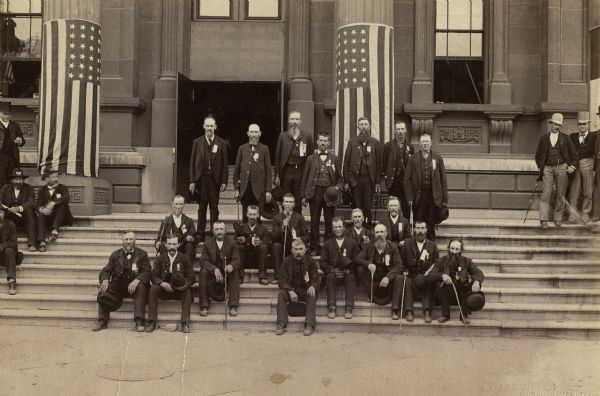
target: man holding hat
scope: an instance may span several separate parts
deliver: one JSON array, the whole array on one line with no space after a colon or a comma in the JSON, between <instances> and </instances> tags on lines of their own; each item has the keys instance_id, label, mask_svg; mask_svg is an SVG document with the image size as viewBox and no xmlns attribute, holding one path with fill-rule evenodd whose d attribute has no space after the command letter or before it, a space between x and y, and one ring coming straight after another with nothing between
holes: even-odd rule
<instances>
[{"instance_id":1,"label":"man holding hat","mask_svg":"<svg viewBox=\"0 0 600 396\"><path fill-rule=\"evenodd\" d=\"M17 255L18 249L16 227L14 223L8 219L5 219L5 211L0 210L0 265L6 267L9 290L9 295L13 295L17 294L16 285L16 275Z\"/></svg>"},{"instance_id":2,"label":"man holding hat","mask_svg":"<svg viewBox=\"0 0 600 396\"><path fill-rule=\"evenodd\" d=\"M37 251L35 205L35 195L33 187L25 182L28 176L24 174L20 168L17 167L13 169L11 176L12 183L4 185L0 190L0 205L6 212L6 218L11 220L17 225L24 226L28 237L28 250L31 252Z\"/></svg>"},{"instance_id":3,"label":"man holding hat","mask_svg":"<svg viewBox=\"0 0 600 396\"><path fill-rule=\"evenodd\" d=\"M556 183L556 200L554 208L554 222L557 227L561 226L565 207L564 203L568 180L567 174L571 174L576 170L578 163L577 153L571 139L559 130L563 123L563 115L560 113L554 113L549 122L550 128L550 132L540 137L535 156L535 160L540 173L541 180L543 180L543 190L539 208L540 224L542 228L548 228L547 222L549 217L549 207L552 190Z\"/></svg>"},{"instance_id":4,"label":"man holding hat","mask_svg":"<svg viewBox=\"0 0 600 396\"><path fill-rule=\"evenodd\" d=\"M330 141L330 137L328 133L321 132L318 136L318 152L310 155L306 161L301 184L301 190L303 194L303 204L310 203L311 226L311 255L318 255L320 250L319 229L321 214L324 211L325 229L325 241L332 236L331 221L335 214L335 207L341 203L341 194L340 190L343 186L343 182L340 165L337 156L328 152Z\"/></svg>"},{"instance_id":5,"label":"man holding hat","mask_svg":"<svg viewBox=\"0 0 600 396\"><path fill-rule=\"evenodd\" d=\"M167 254L160 255L154 264L151 276L152 285L149 294L149 320L145 329L146 332L152 332L156 329L157 323L157 313L159 300L181 300L182 305L181 322L181 328L183 333L189 333L189 326L190 308L192 300L192 295L190 287L194 284L195 278L192 263L187 255L178 251L179 244L177 235L171 234L167 236L166 242Z\"/></svg>"},{"instance_id":6,"label":"man holding hat","mask_svg":"<svg viewBox=\"0 0 600 396\"><path fill-rule=\"evenodd\" d=\"M397 244L399 248L404 244L406 239L411 237L411 232L408 220L402 216L401 211L399 198L395 196L389 196L388 201L388 215L383 218L379 223L386 226L388 232L389 240Z\"/></svg>"},{"instance_id":7,"label":"man holding hat","mask_svg":"<svg viewBox=\"0 0 600 396\"><path fill-rule=\"evenodd\" d=\"M577 153L579 167L575 171L571 180L569 190L569 201L571 206L569 212L569 223L577 223L577 210L580 193L583 192L583 197L581 211L582 220L586 225L590 220L592 206L595 160L597 145L597 132L589 132L589 126L590 122L589 117L589 112L585 111L578 112L578 126L579 132L570 134L570 138Z\"/></svg>"},{"instance_id":8,"label":"man holding hat","mask_svg":"<svg viewBox=\"0 0 600 396\"><path fill-rule=\"evenodd\" d=\"M159 228L158 235L155 241L155 248L160 254L164 254L166 250L165 244L167 236L171 234L177 235L179 239L179 251L187 254L191 261L195 259L197 240L198 235L194 225L193 219L185 215L183 211L185 205L185 201L184 197L180 195L176 195L173 199L172 204L172 213L163 220Z\"/></svg>"},{"instance_id":9,"label":"man holding hat","mask_svg":"<svg viewBox=\"0 0 600 396\"><path fill-rule=\"evenodd\" d=\"M263 285L269 285L266 274L268 252L268 246L270 242L270 233L264 225L258 224L259 214L259 208L255 205L249 205L247 211L248 222L242 225L235 230L239 249L240 261L240 279L243 279L245 275L244 270L252 262L258 270L259 283Z\"/></svg>"},{"instance_id":10,"label":"man holding hat","mask_svg":"<svg viewBox=\"0 0 600 396\"><path fill-rule=\"evenodd\" d=\"M37 212L37 234L39 241L39 245L38 249L41 253L46 251L46 243L55 241L58 237L60 227L66 225L73 225L73 219L68 204L70 199L70 195L67 187L59 182L57 170L49 168L41 178L46 181L46 185L39 190L37 200L35 205ZM48 228L51 232L50 236L46 239Z\"/></svg>"},{"instance_id":11,"label":"man holding hat","mask_svg":"<svg viewBox=\"0 0 600 396\"><path fill-rule=\"evenodd\" d=\"M134 319L137 331L142 333L145 329L145 304L152 270L147 253L143 250L135 246L135 233L131 231L124 231L122 242L123 247L113 252L110 256L107 264L102 270L99 275L98 314L98 322L92 331L99 331L107 327L111 311L115 311L121 306L123 298L133 296L134 302Z\"/></svg>"},{"instance_id":12,"label":"man holding hat","mask_svg":"<svg viewBox=\"0 0 600 396\"><path fill-rule=\"evenodd\" d=\"M9 102L0 102L0 186L8 182L8 178L14 167L20 167L20 158L19 147L23 147L25 143L19 124L11 120L11 110Z\"/></svg>"}]
</instances>

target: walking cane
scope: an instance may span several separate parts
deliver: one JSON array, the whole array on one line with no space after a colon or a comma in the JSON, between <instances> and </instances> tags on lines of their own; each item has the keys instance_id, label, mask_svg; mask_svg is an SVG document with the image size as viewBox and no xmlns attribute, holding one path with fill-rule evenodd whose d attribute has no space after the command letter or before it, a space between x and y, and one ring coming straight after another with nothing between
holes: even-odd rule
<instances>
[{"instance_id":1,"label":"walking cane","mask_svg":"<svg viewBox=\"0 0 600 396\"><path fill-rule=\"evenodd\" d=\"M462 320L463 323L466 329L467 334L472 347L473 347L472 339L471 338L469 333L468 326L466 322L466 318L464 316L460 302L460 301L454 282L452 282L452 285L459 309Z\"/></svg>"},{"instance_id":2,"label":"walking cane","mask_svg":"<svg viewBox=\"0 0 600 396\"><path fill-rule=\"evenodd\" d=\"M410 203L409 206L409 218L411 229L411 233L414 239L414 217L412 207L412 203Z\"/></svg>"},{"instance_id":3,"label":"walking cane","mask_svg":"<svg viewBox=\"0 0 600 396\"><path fill-rule=\"evenodd\" d=\"M406 276L404 276L403 282L403 286L401 299L400 314L400 330L402 327L403 309L403 305L405 292Z\"/></svg>"},{"instance_id":4,"label":"walking cane","mask_svg":"<svg viewBox=\"0 0 600 396\"><path fill-rule=\"evenodd\" d=\"M373 317L373 286L374 278L373 280L374 274L374 272L371 272L371 278L370 297L370 322L369 333L372 333Z\"/></svg>"},{"instance_id":5,"label":"walking cane","mask_svg":"<svg viewBox=\"0 0 600 396\"><path fill-rule=\"evenodd\" d=\"M530 199L523 223L525 223L533 201L535 194L536 194L539 182L539 180L536 180L536 183Z\"/></svg>"},{"instance_id":6,"label":"walking cane","mask_svg":"<svg viewBox=\"0 0 600 396\"><path fill-rule=\"evenodd\" d=\"M223 267L224 271L223 278L225 295L224 316L223 329L227 331L228 313L228 300L229 298L228 293L227 278L226 265L227 267L226 260L226 256L222 256L223 263Z\"/></svg>"}]
</instances>

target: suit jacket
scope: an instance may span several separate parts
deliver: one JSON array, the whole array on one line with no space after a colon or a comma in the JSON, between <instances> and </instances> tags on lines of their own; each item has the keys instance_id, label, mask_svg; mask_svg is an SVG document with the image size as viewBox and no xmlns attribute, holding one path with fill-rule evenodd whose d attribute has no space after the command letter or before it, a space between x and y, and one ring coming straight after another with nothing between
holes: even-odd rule
<instances>
[{"instance_id":1,"label":"suit jacket","mask_svg":"<svg viewBox=\"0 0 600 396\"><path fill-rule=\"evenodd\" d=\"M39 211L39 208L46 206L50 201L54 201L58 205L66 205L66 214L63 226L64 225L73 225L73 217L68 206L70 195L67 186L59 183L51 196L47 185L40 188L35 206Z\"/></svg>"},{"instance_id":2,"label":"suit jacket","mask_svg":"<svg viewBox=\"0 0 600 396\"><path fill-rule=\"evenodd\" d=\"M358 245L362 250L366 244L364 242L364 238L365 234L369 239L369 242L372 242L374 240L374 236L372 230L368 229L365 227L362 228L360 234L357 234L356 229L355 231L354 225L349 226L351 227L346 228L345 232L345 236L352 238Z\"/></svg>"},{"instance_id":3,"label":"suit jacket","mask_svg":"<svg viewBox=\"0 0 600 396\"><path fill-rule=\"evenodd\" d=\"M349 268L349 267L360 252L360 246L350 237L345 236L341 248L338 244L335 237L329 239L325 242L324 247L321 251L320 266L325 274L332 272L335 268L344 270Z\"/></svg>"},{"instance_id":4,"label":"suit jacket","mask_svg":"<svg viewBox=\"0 0 600 396\"><path fill-rule=\"evenodd\" d=\"M385 255L390 257L389 261L389 265L385 265L385 262L377 266L374 276L381 275L387 277L392 280L398 275L405 271L397 245L387 240L384 251ZM370 242L360 252L355 260L356 264L360 265L367 269L370 263L374 263L374 258L377 251L374 242Z\"/></svg>"},{"instance_id":5,"label":"suit jacket","mask_svg":"<svg viewBox=\"0 0 600 396\"><path fill-rule=\"evenodd\" d=\"M401 225L402 230L399 234L400 239L396 241L394 240L392 241L398 243L408 238L411 238L410 226L408 220L399 214L398 217L398 222L395 226L398 230L398 223ZM388 239L392 240L391 239L392 233L392 223L390 217L388 213L378 224L383 224L386 226Z\"/></svg>"},{"instance_id":6,"label":"suit jacket","mask_svg":"<svg viewBox=\"0 0 600 396\"><path fill-rule=\"evenodd\" d=\"M161 223L155 243L159 241L164 242L169 234L173 234L178 236L179 243L184 243L185 237L189 236L193 236L195 241L193 242L197 243L198 235L195 228L193 220L189 217L182 213L181 217L182 217L180 226L178 229L173 219L173 215L169 215L166 219L162 220Z\"/></svg>"},{"instance_id":7,"label":"suit jacket","mask_svg":"<svg viewBox=\"0 0 600 396\"><path fill-rule=\"evenodd\" d=\"M294 287L292 286L294 273L296 265L295 262L296 261L293 255L288 255L283 261L280 267L278 279L279 279L278 285L280 289L287 290L294 290ZM302 260L303 263L302 268L305 273L307 272L309 276L309 281L304 283L304 289L308 289L311 285L316 290L318 290L320 283L317 264L315 260L308 255L305 255Z\"/></svg>"},{"instance_id":8,"label":"suit jacket","mask_svg":"<svg viewBox=\"0 0 600 396\"><path fill-rule=\"evenodd\" d=\"M5 219L4 222L0 228L0 253L7 248L12 248L16 253L18 250L17 235L16 228L15 224L11 220Z\"/></svg>"},{"instance_id":9,"label":"suit jacket","mask_svg":"<svg viewBox=\"0 0 600 396\"><path fill-rule=\"evenodd\" d=\"M99 281L102 282L105 280L111 281L114 277L119 277L123 272L126 269L132 270L132 279L134 278L147 285L150 281L152 274L152 270L147 252L135 246L131 256L131 264L127 258L127 254L123 248L114 251L110 256L108 262L99 274Z\"/></svg>"},{"instance_id":10,"label":"suit jacket","mask_svg":"<svg viewBox=\"0 0 600 396\"><path fill-rule=\"evenodd\" d=\"M385 180L385 185L387 189L390 189L393 185L396 174L400 172L401 177L405 172L406 166L410 157L414 154L414 150L411 144L409 143L406 137L402 146L402 150L404 154L403 161L400 161L396 148L396 140L393 139L385 143L383 150L383 176Z\"/></svg>"},{"instance_id":11,"label":"suit jacket","mask_svg":"<svg viewBox=\"0 0 600 396\"><path fill-rule=\"evenodd\" d=\"M290 136L290 129L279 134L276 146L274 162L276 175L282 178L282 171L286 164L295 141ZM301 129L300 130L300 135L299 139L306 144L306 156L311 155L314 150L314 146L313 137L307 132Z\"/></svg>"},{"instance_id":12,"label":"suit jacket","mask_svg":"<svg viewBox=\"0 0 600 396\"><path fill-rule=\"evenodd\" d=\"M240 198L244 195L249 182L251 181L252 191L257 200L260 200L266 192L270 192L272 188L271 163L269 151L268 147L262 143L258 143L255 153L252 153L250 144L247 143L239 147L237 154L236 162L233 178L234 188L240 190Z\"/></svg>"},{"instance_id":13,"label":"suit jacket","mask_svg":"<svg viewBox=\"0 0 600 396\"><path fill-rule=\"evenodd\" d=\"M304 194L304 198L308 200L312 199L314 196L318 175L318 171L322 161L321 160L318 153L316 153L309 156L305 164L303 174L301 185L301 190ZM343 182L339 160L335 155L328 153L327 159L324 161L331 181L332 180L332 186L337 186L338 188L342 188Z\"/></svg>"},{"instance_id":14,"label":"suit jacket","mask_svg":"<svg viewBox=\"0 0 600 396\"><path fill-rule=\"evenodd\" d=\"M10 144L12 156L12 161L15 167L20 167L20 160L19 147L23 147L25 145L25 141L19 124L13 121L9 121L7 130L0 121L0 134L4 134L4 140ZM22 140L21 144L17 145L14 141L19 136Z\"/></svg>"},{"instance_id":15,"label":"suit jacket","mask_svg":"<svg viewBox=\"0 0 600 396\"><path fill-rule=\"evenodd\" d=\"M217 146L217 152L215 153L211 151L212 161L212 169L215 182L218 186L228 183L228 158L227 141L214 134L213 147ZM204 166L204 162L205 148L208 144L204 135L195 139L194 138L190 163L190 183L196 183L202 174Z\"/></svg>"},{"instance_id":16,"label":"suit jacket","mask_svg":"<svg viewBox=\"0 0 600 396\"><path fill-rule=\"evenodd\" d=\"M161 282L166 281L167 274L173 274L177 272L182 273L188 282L188 287L192 285L195 281L195 277L192 264L188 256L181 252L177 251L174 261L172 266L171 266L168 253L166 254L162 254L155 260L151 276L152 285L159 285Z\"/></svg>"},{"instance_id":17,"label":"suit jacket","mask_svg":"<svg viewBox=\"0 0 600 396\"><path fill-rule=\"evenodd\" d=\"M462 285L468 285L477 279L481 284L484 280L484 273L475 265L471 259L461 255L459 262L457 267L453 268L448 255L439 259L435 265L434 270L434 274L445 274L450 276L454 282L457 282ZM458 272L458 281L455 277Z\"/></svg>"},{"instance_id":18,"label":"suit jacket","mask_svg":"<svg viewBox=\"0 0 600 396\"><path fill-rule=\"evenodd\" d=\"M243 236L245 239L244 245L252 245L252 237L256 236L260 238L261 242L267 245L270 243L270 233L268 229L264 225L260 224L256 225L253 231L251 229L249 223L244 223L239 229L239 233L236 229L236 237Z\"/></svg>"},{"instance_id":19,"label":"suit jacket","mask_svg":"<svg viewBox=\"0 0 600 396\"><path fill-rule=\"evenodd\" d=\"M593 169L595 169L597 162L598 135L598 131L591 132L589 130L587 136L584 142L585 145L589 145L592 149ZM581 144L579 141L579 133L577 132L575 133L571 133L569 136L573 144L575 151L578 156L578 160L580 160L579 155L579 151Z\"/></svg>"},{"instance_id":20,"label":"suit jacket","mask_svg":"<svg viewBox=\"0 0 600 396\"><path fill-rule=\"evenodd\" d=\"M355 187L358 183L361 159L362 145L357 136L349 141L345 151L343 162L343 172L344 182L349 184L351 187ZM370 136L367 141L367 161L366 161L372 186L380 182L382 166L382 148L380 142L376 139ZM368 152L370 147L370 153Z\"/></svg>"},{"instance_id":21,"label":"suit jacket","mask_svg":"<svg viewBox=\"0 0 600 396\"><path fill-rule=\"evenodd\" d=\"M566 134L559 132L557 144L563 157L568 165L578 167L578 155L572 142ZM547 133L540 137L536 151L535 158L536 164L542 175L548 155L548 149L550 146L550 133Z\"/></svg>"},{"instance_id":22,"label":"suit jacket","mask_svg":"<svg viewBox=\"0 0 600 396\"><path fill-rule=\"evenodd\" d=\"M404 190L407 201L413 201L417 206L420 199L421 187L421 162L422 155L420 151L411 157L408 163L404 179ZM432 170L432 190L434 202L436 206L447 206L448 202L448 195L446 175L443 159L441 155L431 150L430 154L432 161L435 160L436 165L434 170Z\"/></svg>"},{"instance_id":23,"label":"suit jacket","mask_svg":"<svg viewBox=\"0 0 600 396\"><path fill-rule=\"evenodd\" d=\"M412 238L407 240L400 250L401 259L411 278L419 274L423 274L434 264L439 260L439 253L436 243L426 239L422 250L428 253L422 256L423 252L419 252L416 239Z\"/></svg>"},{"instance_id":24,"label":"suit jacket","mask_svg":"<svg viewBox=\"0 0 600 396\"><path fill-rule=\"evenodd\" d=\"M292 242L292 228L296 233L296 237L300 237L305 243L309 243L308 228L306 222L303 216L297 212L293 212L289 219L288 226L285 231L286 237L286 243L289 244ZM283 220L285 215L283 211L274 216L271 233L271 238L272 242L284 243L284 235Z\"/></svg>"},{"instance_id":25,"label":"suit jacket","mask_svg":"<svg viewBox=\"0 0 600 396\"><path fill-rule=\"evenodd\" d=\"M22 206L24 211L27 210L34 210L35 202L35 194L34 190L32 186L26 183L23 184L21 191L18 197L15 197L14 189L13 184L10 183L3 186L0 190L0 202L10 208L16 206Z\"/></svg>"},{"instance_id":26,"label":"suit jacket","mask_svg":"<svg viewBox=\"0 0 600 396\"><path fill-rule=\"evenodd\" d=\"M218 248L216 243L216 239L213 237L207 240L204 244L201 256L201 268L207 270L212 273L217 267L223 274L224 267L222 264L218 267L216 266L217 260ZM223 245L220 254L226 258L226 264L233 266L234 270L240 270L240 261L239 250L236 242L233 241L229 236L225 236Z\"/></svg>"}]
</instances>

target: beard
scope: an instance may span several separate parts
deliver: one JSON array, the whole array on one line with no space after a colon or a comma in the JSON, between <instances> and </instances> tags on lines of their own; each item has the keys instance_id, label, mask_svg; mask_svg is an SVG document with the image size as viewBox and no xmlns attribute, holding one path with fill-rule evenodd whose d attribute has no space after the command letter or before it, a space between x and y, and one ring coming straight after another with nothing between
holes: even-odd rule
<instances>
[{"instance_id":1,"label":"beard","mask_svg":"<svg viewBox=\"0 0 600 396\"><path fill-rule=\"evenodd\" d=\"M177 251L177 249L170 248L172 249L168 249L169 254L174 255Z\"/></svg>"},{"instance_id":2,"label":"beard","mask_svg":"<svg viewBox=\"0 0 600 396\"><path fill-rule=\"evenodd\" d=\"M450 267L456 269L460 265L461 253L448 253L449 263L450 263Z\"/></svg>"},{"instance_id":3,"label":"beard","mask_svg":"<svg viewBox=\"0 0 600 396\"><path fill-rule=\"evenodd\" d=\"M425 233L418 233L420 232L416 233L416 240L420 242L421 242L425 241L426 237Z\"/></svg>"}]
</instances>

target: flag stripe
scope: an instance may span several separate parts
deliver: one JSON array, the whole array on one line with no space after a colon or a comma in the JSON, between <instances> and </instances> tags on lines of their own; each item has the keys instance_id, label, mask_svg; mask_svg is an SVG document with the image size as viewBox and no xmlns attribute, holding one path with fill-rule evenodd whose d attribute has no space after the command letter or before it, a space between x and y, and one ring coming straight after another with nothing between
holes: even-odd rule
<instances>
[{"instance_id":1,"label":"flag stripe","mask_svg":"<svg viewBox=\"0 0 600 396\"><path fill-rule=\"evenodd\" d=\"M72 96L69 126L68 155L67 168L66 170L67 174L76 174L76 165L78 138L77 130L79 129L79 113L80 81L73 81L72 84L71 96Z\"/></svg>"},{"instance_id":2,"label":"flag stripe","mask_svg":"<svg viewBox=\"0 0 600 396\"><path fill-rule=\"evenodd\" d=\"M344 119L343 142L343 144L340 150L343 150L344 147L346 147L349 139L350 131L349 127L350 123L351 113L351 104L350 89L346 87L343 91L344 106L345 110L344 115L343 113ZM340 158L342 158L341 156L340 154Z\"/></svg>"},{"instance_id":3,"label":"flag stripe","mask_svg":"<svg viewBox=\"0 0 600 396\"><path fill-rule=\"evenodd\" d=\"M369 74L371 93L371 109L376 109L366 116L370 118L371 126L371 134L375 133L376 138L380 131L380 119L378 111L379 109L379 83L378 79L379 75L378 64L379 42L378 44L379 37L378 33L379 29L379 25L371 25L369 28L369 64L370 62L369 68L370 74Z\"/></svg>"},{"instance_id":4,"label":"flag stripe","mask_svg":"<svg viewBox=\"0 0 600 396\"><path fill-rule=\"evenodd\" d=\"M95 109L94 106L94 92L93 88L87 90L86 106L85 111L85 142L91 142L92 136L92 114ZM84 156L85 162L84 175L89 175L91 172L90 163L91 165L91 145L87 143Z\"/></svg>"},{"instance_id":5,"label":"flag stripe","mask_svg":"<svg viewBox=\"0 0 600 396\"><path fill-rule=\"evenodd\" d=\"M65 94L67 90L65 86L65 69L66 47L66 41L65 20L58 20L57 38L57 50L58 54L57 67L57 87L61 87L57 91L57 98L56 102L63 107L62 111L57 111L56 116L55 141L53 147L52 167L59 170L60 172L64 172L66 167L60 165L64 147L63 144L64 122L66 110Z\"/></svg>"}]
</instances>

